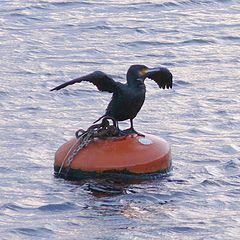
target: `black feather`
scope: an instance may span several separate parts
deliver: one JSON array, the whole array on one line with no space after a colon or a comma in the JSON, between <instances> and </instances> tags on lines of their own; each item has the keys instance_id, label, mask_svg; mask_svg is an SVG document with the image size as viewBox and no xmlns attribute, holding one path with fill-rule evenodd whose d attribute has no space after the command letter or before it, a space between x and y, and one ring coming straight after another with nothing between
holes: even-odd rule
<instances>
[{"instance_id":1,"label":"black feather","mask_svg":"<svg viewBox=\"0 0 240 240\"><path fill-rule=\"evenodd\" d=\"M103 72L99 71L96 71L92 73L72 80L62 84L50 90L52 91L59 90L66 87L66 86L85 81L89 82L93 84L101 91L105 91L113 93L112 98L106 109L104 116L109 116L113 118L117 121L122 121L130 119L131 125L131 130L135 131L133 127L133 120L136 116L140 110L144 102L146 89L145 86L144 81L146 78L150 78L156 82L160 88L172 88L172 75L168 69L162 67L150 69L143 65L133 65L128 69L127 76L127 83L123 84L119 82L115 82L113 79ZM97 119L100 120L101 118Z\"/></svg>"},{"instance_id":2,"label":"black feather","mask_svg":"<svg viewBox=\"0 0 240 240\"><path fill-rule=\"evenodd\" d=\"M145 77L149 78L153 80L158 84L159 88L164 88L162 89L168 88L166 89L172 88L172 75L170 71L166 68L160 67L158 68L154 68L154 71L150 71L146 73Z\"/></svg>"},{"instance_id":3,"label":"black feather","mask_svg":"<svg viewBox=\"0 0 240 240\"><path fill-rule=\"evenodd\" d=\"M115 91L117 85L115 81L113 79L103 72L99 71L95 71L95 72L72 80L62 84L50 90L50 91L59 90L73 84L83 82L81 81L86 81L92 83L96 86L97 86L98 90L102 91L106 91L112 93Z\"/></svg>"}]
</instances>

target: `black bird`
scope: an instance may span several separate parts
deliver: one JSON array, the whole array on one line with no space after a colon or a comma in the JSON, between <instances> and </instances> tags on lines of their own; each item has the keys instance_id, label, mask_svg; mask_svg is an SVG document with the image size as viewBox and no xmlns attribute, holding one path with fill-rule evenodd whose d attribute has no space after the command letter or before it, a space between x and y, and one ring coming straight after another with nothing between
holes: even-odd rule
<instances>
[{"instance_id":1,"label":"black bird","mask_svg":"<svg viewBox=\"0 0 240 240\"><path fill-rule=\"evenodd\" d=\"M112 98L108 106L104 115L94 122L96 122L105 116L109 116L113 118L117 121L122 121L130 119L131 127L126 131L133 133L137 133L134 129L133 124L133 120L137 114L140 110L144 102L145 98L146 88L144 82L145 78L149 78L153 80L158 84L159 88L172 88L172 75L170 71L166 68L162 67L154 68L149 68L144 65L131 65L127 72L127 83L123 84L119 82L115 82L112 78L103 72L99 71L96 71L87 75L77 78L62 84L50 90L50 91L59 90L67 86L84 81L90 82L97 86L98 90L113 93Z\"/></svg>"}]
</instances>

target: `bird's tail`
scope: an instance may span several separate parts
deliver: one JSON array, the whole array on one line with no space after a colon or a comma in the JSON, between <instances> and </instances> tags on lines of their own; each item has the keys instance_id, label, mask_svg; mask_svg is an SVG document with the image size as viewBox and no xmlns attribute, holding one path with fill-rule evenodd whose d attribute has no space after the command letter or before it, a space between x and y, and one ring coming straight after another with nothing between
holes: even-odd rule
<instances>
[{"instance_id":1,"label":"bird's tail","mask_svg":"<svg viewBox=\"0 0 240 240\"><path fill-rule=\"evenodd\" d=\"M95 121L92 123L95 123L102 119L103 118L107 116L105 113L104 115L99 118Z\"/></svg>"}]
</instances>

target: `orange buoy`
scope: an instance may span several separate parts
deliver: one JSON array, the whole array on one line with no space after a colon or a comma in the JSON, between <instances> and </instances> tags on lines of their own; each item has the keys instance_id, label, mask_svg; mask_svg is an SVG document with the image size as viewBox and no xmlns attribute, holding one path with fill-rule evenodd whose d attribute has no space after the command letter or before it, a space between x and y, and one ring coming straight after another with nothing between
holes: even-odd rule
<instances>
[{"instance_id":1,"label":"orange buoy","mask_svg":"<svg viewBox=\"0 0 240 240\"><path fill-rule=\"evenodd\" d=\"M73 158L69 166L66 156L71 156L79 144L76 144L78 140L74 138L62 145L56 152L55 156L54 169L55 175L70 179L78 179L91 176L101 176L105 174L124 174L136 176L139 176L143 174L162 173L168 172L171 168L171 152L169 144L161 138L148 134L143 137L135 134L121 138L111 139L104 139L95 138L84 148L79 151Z\"/></svg>"}]
</instances>

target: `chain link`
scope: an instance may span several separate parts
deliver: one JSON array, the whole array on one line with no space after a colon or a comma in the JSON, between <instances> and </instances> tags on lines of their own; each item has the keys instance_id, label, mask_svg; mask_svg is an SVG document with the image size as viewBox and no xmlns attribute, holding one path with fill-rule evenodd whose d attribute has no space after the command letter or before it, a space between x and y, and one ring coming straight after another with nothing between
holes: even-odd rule
<instances>
[{"instance_id":1,"label":"chain link","mask_svg":"<svg viewBox=\"0 0 240 240\"><path fill-rule=\"evenodd\" d=\"M105 116L107 117L104 117L102 123L100 124L96 124L89 127L87 131L81 130L81 129L76 132L76 136L77 140L75 144L74 143L68 151L64 159L58 172L58 175L60 175L65 164L65 162L67 166L66 170L66 174L67 176L69 169L70 171L70 166L73 161L75 156L77 155L79 151L88 145L94 138L94 137L103 138L105 139L111 137L118 136L119 131L116 125L116 121L113 118ZM112 120L113 121L113 125L109 124L108 120ZM79 132L83 132L80 134L79 136ZM70 156L71 151L72 153L71 155ZM72 151L74 149L73 153Z\"/></svg>"},{"instance_id":2,"label":"chain link","mask_svg":"<svg viewBox=\"0 0 240 240\"><path fill-rule=\"evenodd\" d=\"M92 140L93 138L93 132L95 131L90 131L86 133L87 134L81 137L82 140L78 147L74 150L70 157L68 158L66 162L68 167L69 166L70 166L74 158L80 150L87 146Z\"/></svg>"}]
</instances>

